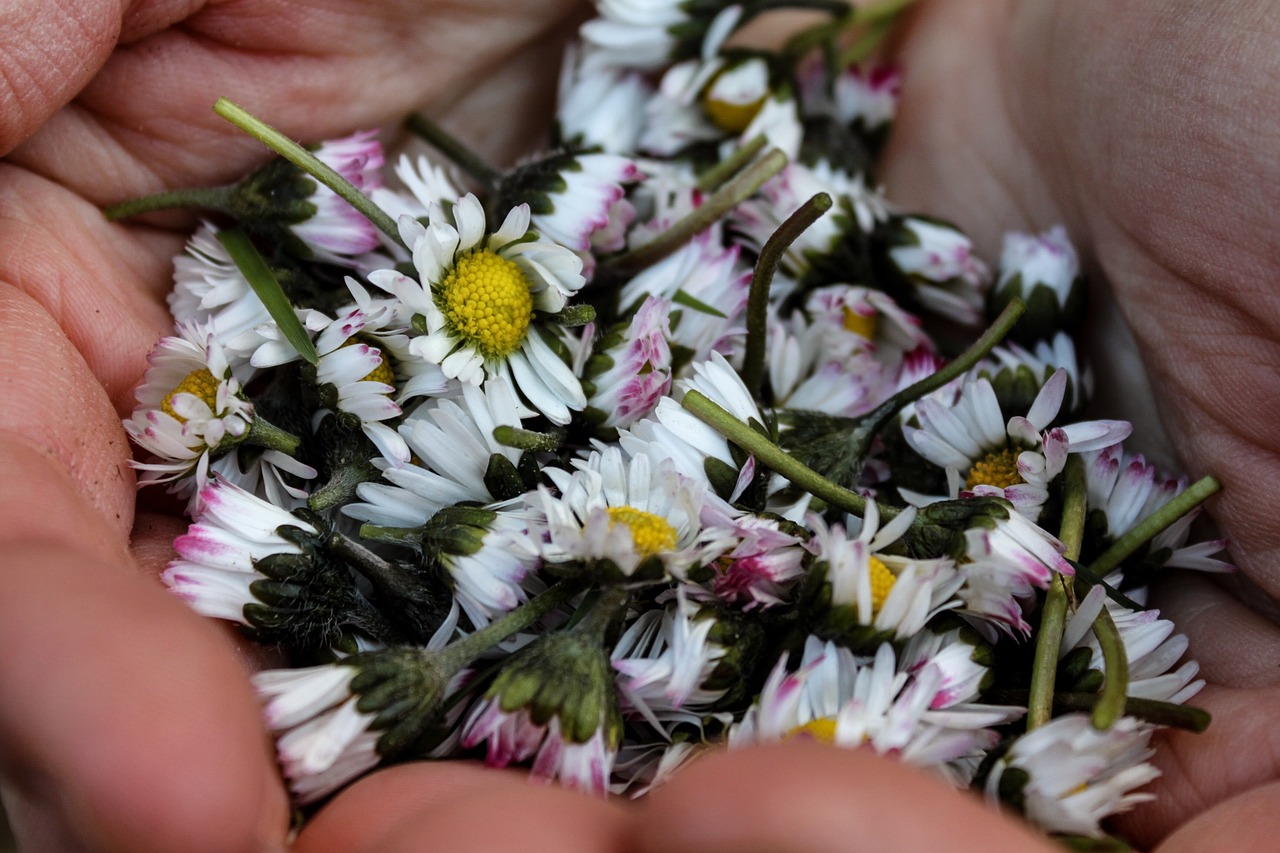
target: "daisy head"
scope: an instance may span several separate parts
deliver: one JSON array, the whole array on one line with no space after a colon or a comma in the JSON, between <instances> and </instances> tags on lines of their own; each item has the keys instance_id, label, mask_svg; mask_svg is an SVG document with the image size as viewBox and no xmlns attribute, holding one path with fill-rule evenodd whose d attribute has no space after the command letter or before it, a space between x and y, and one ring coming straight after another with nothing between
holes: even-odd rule
<instances>
[{"instance_id":1,"label":"daisy head","mask_svg":"<svg viewBox=\"0 0 1280 853\"><path fill-rule=\"evenodd\" d=\"M489 376L510 374L521 392L534 407L557 423L568 423L571 410L581 410L586 402L579 382L540 328L543 316L560 311L583 283L581 259L567 248L539 240L529 234L530 214L527 204L514 207L496 232L487 233L484 209L474 195L467 194L453 206L451 219L436 207L428 227L408 217L400 220L402 235L412 250L418 281L393 270L377 270L368 276L373 284L393 294L421 320L422 335L411 340L410 348L426 361L440 365L446 378L479 385Z\"/></svg>"},{"instance_id":2,"label":"daisy head","mask_svg":"<svg viewBox=\"0 0 1280 853\"><path fill-rule=\"evenodd\" d=\"M574 462L575 470L548 468L545 472L557 489L558 495L543 487L529 500L545 514L548 539L542 554L547 563L591 565L596 571L608 567L628 578L643 568L679 575L701 561L699 515L706 492L701 484L679 475L670 462L655 463L643 453L628 460L617 446L608 446Z\"/></svg>"},{"instance_id":3,"label":"daisy head","mask_svg":"<svg viewBox=\"0 0 1280 853\"><path fill-rule=\"evenodd\" d=\"M207 479L210 459L225 453L246 438L253 421L253 407L246 397L221 344L210 329L193 323L178 327L179 335L163 338L148 356L149 368L136 392L137 406L123 425L134 441L156 458L134 465L144 472L140 484L174 482L183 494L203 487Z\"/></svg>"}]
</instances>

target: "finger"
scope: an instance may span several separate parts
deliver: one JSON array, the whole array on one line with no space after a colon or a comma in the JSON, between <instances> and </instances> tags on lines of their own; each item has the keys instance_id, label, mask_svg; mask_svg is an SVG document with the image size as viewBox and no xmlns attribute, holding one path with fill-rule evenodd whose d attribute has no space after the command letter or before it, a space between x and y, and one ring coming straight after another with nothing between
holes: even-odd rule
<instances>
[{"instance_id":1,"label":"finger","mask_svg":"<svg viewBox=\"0 0 1280 853\"><path fill-rule=\"evenodd\" d=\"M1164 617L1174 622L1190 639L1190 657L1200 664L1201 676L1213 684L1241 688L1274 686L1280 683L1280 626L1272 616L1253 609L1244 602L1250 602L1260 607L1271 605L1265 594L1255 588L1245 588L1235 595L1220 582L1192 573L1184 573L1162 586L1155 601ZM1247 579L1241 577L1224 580L1229 584L1248 584Z\"/></svg>"},{"instance_id":2,"label":"finger","mask_svg":"<svg viewBox=\"0 0 1280 853\"><path fill-rule=\"evenodd\" d=\"M811 742L798 742L775 746L730 751L701 758L642 801L633 848L644 853L717 850L732 851L788 850L797 853L856 853L862 851L915 853L922 850L957 849L957 839L964 838L963 848L994 853L1028 853L1055 849L1027 827L1004 816L972 796L949 788L945 783L865 750L843 750Z\"/></svg>"},{"instance_id":3,"label":"finger","mask_svg":"<svg viewBox=\"0 0 1280 853\"><path fill-rule=\"evenodd\" d=\"M89 537L101 522L96 508L78 494L65 471L46 457L14 443L0 444L0 474L9 489L19 473L29 509L0 535L5 596L0 596L0 646L10 651L0 658L0 740L7 779L20 791L17 836L41 848L32 834L54 825L94 849L222 851L259 850L281 842L286 824L286 806L246 676L213 627L193 615L119 557L111 559ZM59 539L50 539L34 520L43 514L56 519L63 528Z\"/></svg>"},{"instance_id":4,"label":"finger","mask_svg":"<svg viewBox=\"0 0 1280 853\"><path fill-rule=\"evenodd\" d=\"M52 117L44 129L11 154L14 162L53 179L102 204L161 189L222 183L239 178L251 165L265 159L264 149L211 112L217 97L229 97L293 137L308 142L401 120L405 114L493 73L527 45L540 43L576 1L424 5L400 0L365 2L338 0L304 4L274 0L233 0L207 7L174 27L120 48L71 107ZM549 63L538 70L541 82L553 81L558 67Z\"/></svg>"},{"instance_id":5,"label":"finger","mask_svg":"<svg viewBox=\"0 0 1280 853\"><path fill-rule=\"evenodd\" d=\"M368 776L337 796L304 828L294 847L295 853L388 853L419 851L428 845L451 851L491 851L576 853L606 853L624 850L626 837L632 832L630 812L624 806L559 788L532 783L521 773L494 770L472 762L424 762L397 766Z\"/></svg>"},{"instance_id":6,"label":"finger","mask_svg":"<svg viewBox=\"0 0 1280 853\"><path fill-rule=\"evenodd\" d=\"M1280 836L1280 783L1274 782L1235 797L1196 817L1181 827L1156 849L1156 853L1200 853L1211 850L1262 851L1275 849L1276 841Z\"/></svg>"}]
</instances>

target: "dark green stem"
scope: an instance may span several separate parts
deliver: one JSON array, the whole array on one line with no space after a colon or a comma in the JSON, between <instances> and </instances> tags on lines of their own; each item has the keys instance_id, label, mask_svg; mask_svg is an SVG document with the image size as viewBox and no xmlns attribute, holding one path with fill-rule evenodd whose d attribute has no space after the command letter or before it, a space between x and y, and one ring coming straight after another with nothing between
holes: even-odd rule
<instances>
[{"instance_id":1,"label":"dark green stem","mask_svg":"<svg viewBox=\"0 0 1280 853\"><path fill-rule=\"evenodd\" d=\"M1113 543L1106 551L1090 564L1089 571L1100 579L1153 538L1219 490L1221 485L1212 477L1204 477L1139 523Z\"/></svg>"},{"instance_id":2,"label":"dark green stem","mask_svg":"<svg viewBox=\"0 0 1280 853\"><path fill-rule=\"evenodd\" d=\"M1126 706L1126 713L1130 716L1160 726L1166 726L1194 732L1203 732L1210 725L1211 715L1203 709L1154 700L1129 697ZM1093 711L1099 699L1098 694L1083 692L1059 692L1053 698L1053 710L1058 713ZM999 704L1019 705L1028 702L1028 690L998 690L984 697L984 701Z\"/></svg>"},{"instance_id":3,"label":"dark green stem","mask_svg":"<svg viewBox=\"0 0 1280 853\"><path fill-rule=\"evenodd\" d=\"M1122 638L1105 603L1092 626L1102 652L1105 671L1105 681L1091 715L1094 728L1103 731L1110 729L1125 712L1129 680L1127 655Z\"/></svg>"},{"instance_id":4,"label":"dark green stem","mask_svg":"<svg viewBox=\"0 0 1280 853\"><path fill-rule=\"evenodd\" d=\"M570 599L579 587L568 581L560 581L522 606L495 620L486 626L448 645L437 653L446 661L445 666L455 672L468 665L491 648L516 633L527 628Z\"/></svg>"},{"instance_id":5,"label":"dark green stem","mask_svg":"<svg viewBox=\"0 0 1280 853\"><path fill-rule=\"evenodd\" d=\"M233 186L187 189L162 192L133 199L105 208L103 212L108 221L116 221L154 211L182 208L211 210L232 215L236 213L232 201Z\"/></svg>"},{"instance_id":6,"label":"dark green stem","mask_svg":"<svg viewBox=\"0 0 1280 853\"><path fill-rule=\"evenodd\" d=\"M1027 309L1024 301L1014 298L982 335L959 356L934 373L894 395L890 401L896 401L895 412L912 402L932 393L968 371L1005 338Z\"/></svg>"},{"instance_id":7,"label":"dark green stem","mask_svg":"<svg viewBox=\"0 0 1280 853\"><path fill-rule=\"evenodd\" d=\"M214 107L214 112L260 142L322 183L350 204L393 241L403 246L396 223L356 187L306 149L226 98L219 98Z\"/></svg>"},{"instance_id":8,"label":"dark green stem","mask_svg":"<svg viewBox=\"0 0 1280 853\"><path fill-rule=\"evenodd\" d=\"M333 473L325 485L313 491L308 498L307 504L310 509L318 512L332 508L353 498L359 484L379 479L381 472L369 462L356 462L342 467Z\"/></svg>"},{"instance_id":9,"label":"dark green stem","mask_svg":"<svg viewBox=\"0 0 1280 853\"><path fill-rule=\"evenodd\" d=\"M1055 574L1048 589L1037 636L1031 679L1025 730L1030 731L1048 722L1052 717L1055 682L1069 599L1068 587L1065 578ZM1064 502L1060 538L1066 547L1067 559L1078 558L1083 536L1087 493L1082 459L1077 454L1068 458L1064 475Z\"/></svg>"},{"instance_id":10,"label":"dark green stem","mask_svg":"<svg viewBox=\"0 0 1280 853\"><path fill-rule=\"evenodd\" d=\"M790 455L746 424L739 421L709 398L694 389L684 395L681 405L726 438L753 456L766 467L782 476L803 490L838 508L862 517L869 501L865 497L831 482ZM897 515L901 510L878 503L881 519L888 519Z\"/></svg>"},{"instance_id":11,"label":"dark green stem","mask_svg":"<svg viewBox=\"0 0 1280 853\"><path fill-rule=\"evenodd\" d=\"M395 564L381 557L361 544L336 531L328 535L324 543L327 550L344 561L366 578L377 588L390 596L401 597L405 590L404 571Z\"/></svg>"},{"instance_id":12,"label":"dark green stem","mask_svg":"<svg viewBox=\"0 0 1280 853\"><path fill-rule=\"evenodd\" d=\"M502 174L437 124L420 114L416 113L409 116L405 121L405 127L438 150L489 190L496 190L502 178Z\"/></svg>"},{"instance_id":13,"label":"dark green stem","mask_svg":"<svg viewBox=\"0 0 1280 853\"><path fill-rule=\"evenodd\" d=\"M271 424L259 415L255 414L248 432L243 441L251 445L279 451L290 456L295 455L301 443L301 439L293 434Z\"/></svg>"},{"instance_id":14,"label":"dark green stem","mask_svg":"<svg viewBox=\"0 0 1280 853\"><path fill-rule=\"evenodd\" d=\"M704 192L713 192L748 164L763 150L767 143L766 135L759 134L737 148L727 157L705 171L699 178L697 187Z\"/></svg>"},{"instance_id":15,"label":"dark green stem","mask_svg":"<svg viewBox=\"0 0 1280 853\"><path fill-rule=\"evenodd\" d=\"M814 195L780 225L763 246L754 269L750 285L747 312L747 332L742 379L753 399L759 399L765 370L765 356L767 329L767 313L770 287L777 268L786 251L800 235L832 206L832 198L824 192Z\"/></svg>"},{"instance_id":16,"label":"dark green stem","mask_svg":"<svg viewBox=\"0 0 1280 853\"><path fill-rule=\"evenodd\" d=\"M752 163L707 199L697 208L647 243L613 258L607 265L607 275L614 277L628 276L646 268L669 256L700 232L710 227L740 203L751 196L786 166L787 158L783 152L773 149Z\"/></svg>"}]
</instances>

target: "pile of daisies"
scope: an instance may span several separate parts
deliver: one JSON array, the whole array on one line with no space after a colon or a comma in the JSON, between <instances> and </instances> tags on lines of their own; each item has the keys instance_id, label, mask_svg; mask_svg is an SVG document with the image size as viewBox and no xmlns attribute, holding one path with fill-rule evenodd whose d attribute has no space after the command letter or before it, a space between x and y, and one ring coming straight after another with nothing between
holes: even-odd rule
<instances>
[{"instance_id":1,"label":"pile of daisies","mask_svg":"<svg viewBox=\"0 0 1280 853\"><path fill-rule=\"evenodd\" d=\"M294 664L254 676L296 802L315 803L377 766L411 759L475 757L593 792L644 793L702 750L807 738L889 754L1019 810L1050 833L1102 838L1101 820L1147 799L1151 734L1161 725L1203 728L1207 715L1183 704L1202 687L1184 637L1144 603L1146 583L1173 567L1222 572L1221 541L1189 542L1190 523L1214 483L1187 484L1125 449L1128 422L1081 419L1091 385L1070 337L1079 324L1084 286L1065 230L1009 235L994 268L951 223L900 210L875 187L874 163L892 123L901 72L859 55L893 12L835 11L776 51L736 47L734 33L774 2L602 0L565 60L550 151L502 173L419 116L409 121L427 140L389 165L372 132L300 150L230 103L219 111L286 155L233 186L138 200L109 212L118 217L180 202L217 210L175 261L174 335L158 342L127 429L140 448L141 482L167 484L193 518L163 581L200 613L235 623Z\"/></svg>"}]
</instances>

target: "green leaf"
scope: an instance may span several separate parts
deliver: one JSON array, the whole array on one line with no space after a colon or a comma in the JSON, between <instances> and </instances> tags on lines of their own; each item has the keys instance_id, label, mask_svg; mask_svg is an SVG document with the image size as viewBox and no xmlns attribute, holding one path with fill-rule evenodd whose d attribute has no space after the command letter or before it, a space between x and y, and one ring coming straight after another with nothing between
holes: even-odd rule
<instances>
[{"instance_id":1,"label":"green leaf","mask_svg":"<svg viewBox=\"0 0 1280 853\"><path fill-rule=\"evenodd\" d=\"M702 313L724 319L727 315L710 305L695 298L682 289L678 289L672 298L673 302L693 309Z\"/></svg>"},{"instance_id":2,"label":"green leaf","mask_svg":"<svg viewBox=\"0 0 1280 853\"><path fill-rule=\"evenodd\" d=\"M292 306L272 271L245 233L239 227L220 230L217 237L290 343L309 364L318 364L318 354L308 334L297 317Z\"/></svg>"}]
</instances>

